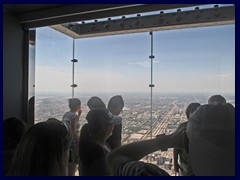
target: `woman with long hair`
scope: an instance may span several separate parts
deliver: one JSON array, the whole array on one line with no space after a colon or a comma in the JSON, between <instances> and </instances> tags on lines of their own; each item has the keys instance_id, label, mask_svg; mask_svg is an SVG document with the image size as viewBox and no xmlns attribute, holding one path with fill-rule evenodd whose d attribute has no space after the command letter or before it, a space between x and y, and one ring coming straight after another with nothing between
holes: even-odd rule
<instances>
[{"instance_id":1,"label":"woman with long hair","mask_svg":"<svg viewBox=\"0 0 240 180\"><path fill-rule=\"evenodd\" d=\"M69 148L71 141L71 137L67 128L62 122L56 119L52 118L44 122L38 123L29 128L19 143L12 161L12 165L8 174L8 175L13 176L63 176L67 175L67 168L68 154Z\"/></svg>"}]
</instances>

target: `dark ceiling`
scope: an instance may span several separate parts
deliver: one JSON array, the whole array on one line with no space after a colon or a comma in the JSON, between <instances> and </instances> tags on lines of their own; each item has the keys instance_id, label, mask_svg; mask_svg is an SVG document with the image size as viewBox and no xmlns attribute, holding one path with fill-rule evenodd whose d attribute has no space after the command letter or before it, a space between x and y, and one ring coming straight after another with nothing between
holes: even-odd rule
<instances>
[{"instance_id":1,"label":"dark ceiling","mask_svg":"<svg viewBox=\"0 0 240 180\"><path fill-rule=\"evenodd\" d=\"M23 13L27 13L40 10L44 10L50 8L62 6L65 4L5 4L4 7L6 8L11 12L15 14Z\"/></svg>"}]
</instances>

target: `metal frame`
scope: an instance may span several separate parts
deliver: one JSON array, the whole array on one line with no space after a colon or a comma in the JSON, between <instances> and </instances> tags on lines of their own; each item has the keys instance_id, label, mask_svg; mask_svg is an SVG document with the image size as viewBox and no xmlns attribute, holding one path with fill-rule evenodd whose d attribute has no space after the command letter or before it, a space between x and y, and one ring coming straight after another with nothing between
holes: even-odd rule
<instances>
[{"instance_id":1,"label":"metal frame","mask_svg":"<svg viewBox=\"0 0 240 180\"><path fill-rule=\"evenodd\" d=\"M23 104L22 109L23 115L22 115L24 120L27 124L29 123L28 120L28 112L29 114L28 107L28 86L29 68L29 34L29 30L24 30L23 35L23 51L22 66L23 72L22 74L23 84L22 88L23 92L22 100Z\"/></svg>"},{"instance_id":2,"label":"metal frame","mask_svg":"<svg viewBox=\"0 0 240 180\"><path fill-rule=\"evenodd\" d=\"M122 17L122 19L114 20L108 19L107 21L99 22L96 21L92 23L84 23L80 24L76 23L71 23L60 25L54 25L50 27L69 36L73 38L81 38L110 35L132 33L145 32L161 30L167 30L184 28L188 28L208 26L214 26L218 25L231 24L235 23L235 6L230 6L228 7L215 7L207 9L202 9L196 8L190 11L181 11L180 8L177 12L165 14L162 10L159 14L154 15L142 16L141 18L140 13L137 17L129 18Z\"/></svg>"},{"instance_id":3,"label":"metal frame","mask_svg":"<svg viewBox=\"0 0 240 180\"><path fill-rule=\"evenodd\" d=\"M202 4L72 4L64 5L56 7L35 11L31 12L23 13L18 14L17 16L22 24L24 29L34 28L39 27L54 25L72 22L91 20L92 19L105 18L124 15L140 13L177 8L201 5Z\"/></svg>"},{"instance_id":4,"label":"metal frame","mask_svg":"<svg viewBox=\"0 0 240 180\"><path fill-rule=\"evenodd\" d=\"M29 46L35 46L35 43L36 33L35 29L31 29L33 30L24 30L24 37L23 60L23 67L22 65L23 73L23 77L22 75L23 83L23 87L22 85L23 91L22 101L23 103L23 118L26 122L29 126L30 125L34 124L34 113L35 89L35 81L31 82L29 80L30 78L28 77L32 76L35 77L35 68L32 72L33 74L30 73L29 69L35 67L35 57L32 59L30 59L30 50ZM33 94L28 93L32 90ZM29 61L31 60L32 62Z\"/></svg>"}]
</instances>

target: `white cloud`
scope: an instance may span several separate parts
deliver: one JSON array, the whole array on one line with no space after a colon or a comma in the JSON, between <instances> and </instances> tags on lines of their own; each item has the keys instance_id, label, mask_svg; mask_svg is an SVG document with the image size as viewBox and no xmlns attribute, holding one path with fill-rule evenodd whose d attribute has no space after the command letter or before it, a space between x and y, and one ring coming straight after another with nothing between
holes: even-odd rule
<instances>
[{"instance_id":1,"label":"white cloud","mask_svg":"<svg viewBox=\"0 0 240 180\"><path fill-rule=\"evenodd\" d=\"M219 74L215 74L211 73L213 74L207 74L209 78L234 78L235 80L235 73L227 73Z\"/></svg>"},{"instance_id":2,"label":"white cloud","mask_svg":"<svg viewBox=\"0 0 240 180\"><path fill-rule=\"evenodd\" d=\"M150 68L151 66L151 61L149 60L150 61L145 61L131 62L127 63L130 65L137 65L141 66L145 68ZM154 65L155 64L159 64L161 62L158 60L153 60Z\"/></svg>"},{"instance_id":3,"label":"white cloud","mask_svg":"<svg viewBox=\"0 0 240 180\"><path fill-rule=\"evenodd\" d=\"M201 73L203 74L195 73L188 75L181 76L183 75L170 74L155 76L154 78L154 82L155 86L154 91L181 92L220 92L224 93L229 92L234 92L235 90L235 78L234 73L217 74L213 74Z\"/></svg>"},{"instance_id":4,"label":"white cloud","mask_svg":"<svg viewBox=\"0 0 240 180\"><path fill-rule=\"evenodd\" d=\"M119 91L123 92L134 91L140 91L143 89L144 85L144 81L146 81L148 77L144 78L124 75L125 72L121 71L118 72L104 69L88 69L84 68L86 69L79 69L76 73L76 82L79 86L79 90L84 91L102 91L106 92L111 91Z\"/></svg>"},{"instance_id":5,"label":"white cloud","mask_svg":"<svg viewBox=\"0 0 240 180\"><path fill-rule=\"evenodd\" d=\"M122 92L135 92L139 91L144 92L148 92L149 88L150 76L142 74L137 76L131 75L125 75L129 74L122 71L113 71L107 68L105 69L76 68L75 71L75 83L79 86L76 88L76 92L90 92L88 91L103 92L115 91ZM195 92L210 92L208 91L234 92L235 86L235 73L226 73L224 74L192 74L192 76L177 76L172 74L160 75L154 74L154 79L153 83L155 84L154 92L162 91L166 91ZM36 66L36 91L65 92L71 92L72 76L72 68L59 68L57 69L52 67Z\"/></svg>"},{"instance_id":6,"label":"white cloud","mask_svg":"<svg viewBox=\"0 0 240 180\"><path fill-rule=\"evenodd\" d=\"M127 91L128 87L132 86L128 83L136 77L127 77L121 74L124 72L120 72L120 73L108 70L82 68L80 69L75 69L75 82L78 86L75 91L114 91L123 90ZM56 91L57 92L66 92L71 91L72 77L72 72L71 68L67 69L68 68L59 68L57 69L52 67L36 66L36 79L35 83L36 91L41 92L45 92L47 91L52 92ZM137 90L136 88L133 90Z\"/></svg>"},{"instance_id":7,"label":"white cloud","mask_svg":"<svg viewBox=\"0 0 240 180\"><path fill-rule=\"evenodd\" d=\"M71 72L69 71L65 68L59 68L57 69L52 67L36 66L35 86L36 91L67 91L64 89L68 89L70 88L71 80Z\"/></svg>"}]
</instances>

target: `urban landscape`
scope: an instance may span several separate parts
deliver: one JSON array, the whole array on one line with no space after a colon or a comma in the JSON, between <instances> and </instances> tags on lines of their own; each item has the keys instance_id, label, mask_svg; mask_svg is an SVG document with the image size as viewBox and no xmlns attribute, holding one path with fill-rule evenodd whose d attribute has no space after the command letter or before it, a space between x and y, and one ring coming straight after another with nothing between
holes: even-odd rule
<instances>
[{"instance_id":1,"label":"urban landscape","mask_svg":"<svg viewBox=\"0 0 240 180\"><path fill-rule=\"evenodd\" d=\"M151 115L150 94L146 93L126 93L122 94L125 104L125 106L121 115L123 120L122 121L123 126L122 133L122 144L126 144L137 141L153 138L157 135L162 133L169 134L175 131L179 124L187 120L185 113L185 111L188 105L193 102L198 102L201 104L206 104L208 99L212 94L207 94L191 93L193 94L156 93L153 95L152 106L152 119ZM68 111L68 101L69 97L62 95L42 95L36 95L35 116L35 123L44 121L51 117L61 120L64 113ZM171 148L167 151L159 151L151 154L143 158L142 161L146 162L150 162L166 170L169 174L173 174L173 152ZM82 101L82 112L80 120L81 126L86 123L85 117L89 110L86 104L89 98L97 95L107 104L108 101L114 94L101 93L103 94L78 94L74 95ZM223 94L227 101L235 106L235 94Z\"/></svg>"}]
</instances>

